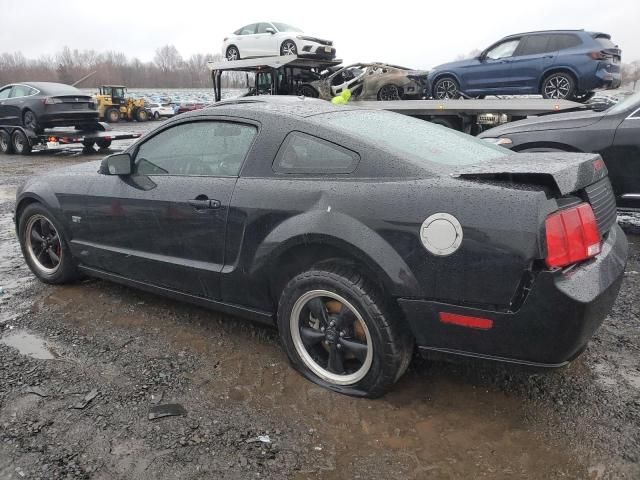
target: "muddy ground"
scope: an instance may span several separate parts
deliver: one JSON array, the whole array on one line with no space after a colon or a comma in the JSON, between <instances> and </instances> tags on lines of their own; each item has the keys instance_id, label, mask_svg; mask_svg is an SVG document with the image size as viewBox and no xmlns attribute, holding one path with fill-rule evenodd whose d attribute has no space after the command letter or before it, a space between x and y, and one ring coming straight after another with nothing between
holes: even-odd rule
<instances>
[{"instance_id":1,"label":"muddy ground","mask_svg":"<svg viewBox=\"0 0 640 480\"><path fill-rule=\"evenodd\" d=\"M101 281L90 280L64 287L46 286L34 280L21 258L11 219L15 189L30 174L101 157L65 153L61 155L0 156L0 464L0 479L37 478L146 479L267 479L581 478L640 478L640 237L628 223L632 254L617 303L585 353L567 368L549 372L477 361L449 362L416 360L392 392L379 400L354 399L325 391L304 380L290 368L273 331L241 320ZM186 414L148 420L155 405L181 404Z\"/></svg>"}]
</instances>

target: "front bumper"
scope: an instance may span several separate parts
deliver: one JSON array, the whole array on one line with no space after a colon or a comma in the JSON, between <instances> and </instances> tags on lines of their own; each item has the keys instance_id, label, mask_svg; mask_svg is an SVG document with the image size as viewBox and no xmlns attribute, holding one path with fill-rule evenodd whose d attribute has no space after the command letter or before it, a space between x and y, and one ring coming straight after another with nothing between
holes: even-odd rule
<instances>
[{"instance_id":1,"label":"front bumper","mask_svg":"<svg viewBox=\"0 0 640 480\"><path fill-rule=\"evenodd\" d=\"M299 56L310 56L326 58L331 59L335 58L336 54L336 49L332 46L321 44L315 42L303 40L297 40L297 47Z\"/></svg>"},{"instance_id":2,"label":"front bumper","mask_svg":"<svg viewBox=\"0 0 640 480\"><path fill-rule=\"evenodd\" d=\"M545 366L562 366L580 354L611 309L621 285L628 254L627 239L617 223L611 229L603 245L602 252L595 259L566 271L540 271L531 286L531 290L520 308L514 312L493 311L423 300L399 299L399 303L421 349L521 363ZM487 330L478 330L439 322L439 311L489 319L493 320L493 327Z\"/></svg>"}]
</instances>

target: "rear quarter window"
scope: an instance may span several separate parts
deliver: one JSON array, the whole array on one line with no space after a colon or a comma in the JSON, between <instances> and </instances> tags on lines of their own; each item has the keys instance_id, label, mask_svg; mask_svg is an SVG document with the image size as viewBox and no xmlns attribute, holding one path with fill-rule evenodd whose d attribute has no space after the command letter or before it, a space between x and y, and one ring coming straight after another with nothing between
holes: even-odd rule
<instances>
[{"instance_id":1,"label":"rear quarter window","mask_svg":"<svg viewBox=\"0 0 640 480\"><path fill-rule=\"evenodd\" d=\"M273 170L278 173L319 174L348 174L354 171L360 159L357 153L331 142L300 132L291 132L280 147L273 164Z\"/></svg>"},{"instance_id":2,"label":"rear quarter window","mask_svg":"<svg viewBox=\"0 0 640 480\"><path fill-rule=\"evenodd\" d=\"M557 51L566 49L573 48L582 44L582 40L578 36L574 34L551 34L549 41L549 51Z\"/></svg>"}]
</instances>

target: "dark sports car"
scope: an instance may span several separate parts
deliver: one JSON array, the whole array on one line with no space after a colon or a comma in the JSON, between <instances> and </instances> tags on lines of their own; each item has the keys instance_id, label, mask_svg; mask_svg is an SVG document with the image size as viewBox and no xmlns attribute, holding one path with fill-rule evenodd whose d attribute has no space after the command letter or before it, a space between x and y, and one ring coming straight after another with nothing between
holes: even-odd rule
<instances>
[{"instance_id":1,"label":"dark sports car","mask_svg":"<svg viewBox=\"0 0 640 480\"><path fill-rule=\"evenodd\" d=\"M337 391L354 395L379 396L404 373L416 344L420 349L546 366L562 366L580 353L609 310L617 294L627 258L627 241L610 212L614 201L605 166L596 154L505 155L508 151L454 131L403 115L295 97L266 97L225 102L169 120L122 153L27 180L17 193L16 226L26 261L37 277L47 283L66 283L84 273L276 325L291 363L310 380Z\"/></svg>"},{"instance_id":2,"label":"dark sports car","mask_svg":"<svg viewBox=\"0 0 640 480\"><path fill-rule=\"evenodd\" d=\"M601 155L607 168L619 208L640 209L640 91L625 98L618 103L602 112L576 112L543 116L510 123L485 131L479 137L519 152L595 152Z\"/></svg>"},{"instance_id":3,"label":"dark sports car","mask_svg":"<svg viewBox=\"0 0 640 480\"><path fill-rule=\"evenodd\" d=\"M63 84L44 82L29 82L25 83L8 85L0 88L0 125L21 126L32 130L38 134L47 128L64 126L84 129L93 129L98 121L98 112L93 98L74 87Z\"/></svg>"}]
</instances>

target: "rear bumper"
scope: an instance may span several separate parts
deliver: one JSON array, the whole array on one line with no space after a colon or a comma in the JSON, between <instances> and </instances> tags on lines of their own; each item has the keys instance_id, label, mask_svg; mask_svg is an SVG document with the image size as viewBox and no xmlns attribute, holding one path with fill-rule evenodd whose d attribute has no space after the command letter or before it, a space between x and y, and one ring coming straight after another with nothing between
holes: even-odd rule
<instances>
[{"instance_id":1,"label":"rear bumper","mask_svg":"<svg viewBox=\"0 0 640 480\"><path fill-rule=\"evenodd\" d=\"M621 285L628 254L628 247L626 237L618 225L614 225L608 235L600 255L595 259L566 272L556 271L543 271L538 274L527 297L518 311L512 312L493 311L422 300L402 299L398 301L421 349L544 366L562 366L580 354L611 309ZM489 319L493 320L493 326L487 330L478 330L439 322L439 311Z\"/></svg>"},{"instance_id":2,"label":"rear bumper","mask_svg":"<svg viewBox=\"0 0 640 480\"><path fill-rule=\"evenodd\" d=\"M87 111L79 111L75 111L57 112L49 114L42 114L37 117L39 121L42 125L54 127L55 126L72 126L96 122L99 121L98 112L93 110Z\"/></svg>"},{"instance_id":3,"label":"rear bumper","mask_svg":"<svg viewBox=\"0 0 640 480\"><path fill-rule=\"evenodd\" d=\"M620 87L621 83L621 74L618 66L609 64L601 64L596 71L595 76L588 79L583 78L580 85L580 89L583 91L590 91L598 89L615 89Z\"/></svg>"}]
</instances>

